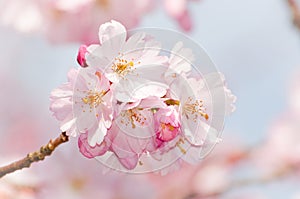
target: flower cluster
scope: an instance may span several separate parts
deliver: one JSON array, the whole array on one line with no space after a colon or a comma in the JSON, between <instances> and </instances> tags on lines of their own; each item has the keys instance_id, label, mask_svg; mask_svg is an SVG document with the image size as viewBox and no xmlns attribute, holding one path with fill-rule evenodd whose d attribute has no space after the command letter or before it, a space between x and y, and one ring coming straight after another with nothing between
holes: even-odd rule
<instances>
[{"instance_id":1,"label":"flower cluster","mask_svg":"<svg viewBox=\"0 0 300 199\"><path fill-rule=\"evenodd\" d=\"M195 58L191 49L184 47L183 42L177 42L171 51L170 55L166 55L162 52L160 43L152 36L144 32L137 32L128 37L125 27L118 22L112 21L99 26L99 44L80 47L77 59L81 69L71 69L68 74L68 83L62 85L51 93L51 104L50 108L54 115L61 123L61 130L66 131L69 136L79 136L78 143L80 151L83 155L89 158L99 157L108 166L115 169L142 172L168 168L175 162L179 163L183 160L189 162L195 162L202 158L204 153L219 140L218 136L219 130L214 119L233 111L233 103L236 99L224 85L224 77L218 73L209 74L204 77L193 73L192 62Z\"/></svg>"}]
</instances>

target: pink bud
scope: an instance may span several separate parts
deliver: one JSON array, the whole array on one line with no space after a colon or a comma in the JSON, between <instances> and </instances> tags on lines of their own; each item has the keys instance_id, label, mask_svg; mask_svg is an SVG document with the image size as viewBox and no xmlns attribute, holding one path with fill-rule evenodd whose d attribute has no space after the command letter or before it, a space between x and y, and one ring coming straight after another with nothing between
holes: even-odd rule
<instances>
[{"instance_id":1,"label":"pink bud","mask_svg":"<svg viewBox=\"0 0 300 199\"><path fill-rule=\"evenodd\" d=\"M85 56L88 51L87 50L87 46L85 45L81 45L78 51L77 60L77 61L81 67L86 67L89 65L87 65Z\"/></svg>"},{"instance_id":2,"label":"pink bud","mask_svg":"<svg viewBox=\"0 0 300 199\"><path fill-rule=\"evenodd\" d=\"M173 106L169 106L168 108L163 109L159 109L154 116L155 120L155 128L157 139L157 141L166 142L173 140L180 132L180 124L179 117L178 113Z\"/></svg>"},{"instance_id":3,"label":"pink bud","mask_svg":"<svg viewBox=\"0 0 300 199\"><path fill-rule=\"evenodd\" d=\"M178 18L177 16L177 20L180 26L183 30L189 32L187 31L191 31L193 24L192 26L192 22L191 19L187 10L184 11L186 12L183 12Z\"/></svg>"}]
</instances>

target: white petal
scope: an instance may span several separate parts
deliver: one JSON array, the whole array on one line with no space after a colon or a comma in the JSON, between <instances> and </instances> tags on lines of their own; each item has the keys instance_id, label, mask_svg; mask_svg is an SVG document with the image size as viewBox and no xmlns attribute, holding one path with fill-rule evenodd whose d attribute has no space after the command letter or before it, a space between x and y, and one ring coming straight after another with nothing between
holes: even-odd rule
<instances>
[{"instance_id":1,"label":"white petal","mask_svg":"<svg viewBox=\"0 0 300 199\"><path fill-rule=\"evenodd\" d=\"M86 58L87 65L96 69L101 69L99 70L103 71L110 65L111 61L114 57L114 54L108 54L104 48L104 47L98 45L96 46L93 45L93 46L88 47L88 49L89 53L87 53Z\"/></svg>"},{"instance_id":2,"label":"white petal","mask_svg":"<svg viewBox=\"0 0 300 199\"><path fill-rule=\"evenodd\" d=\"M125 80L120 81L120 83L116 85L115 92L115 96L118 101L125 102L134 102L139 99L143 99L152 96L163 97L166 93L168 86L164 84L156 82L154 82L139 78L136 78L136 79L132 81L131 79Z\"/></svg>"},{"instance_id":3,"label":"white petal","mask_svg":"<svg viewBox=\"0 0 300 199\"><path fill-rule=\"evenodd\" d=\"M169 65L170 70L176 72L177 74L181 74L183 72L187 73L187 72L191 71L191 65L195 59L195 58L191 49L187 48L183 48L183 43L181 42L177 42L171 51L171 53L169 61L170 67Z\"/></svg>"},{"instance_id":4,"label":"white petal","mask_svg":"<svg viewBox=\"0 0 300 199\"><path fill-rule=\"evenodd\" d=\"M107 132L107 128L106 128L103 120L102 119L99 123L99 125L88 132L88 142L91 147L93 147L97 144L101 144L102 143Z\"/></svg>"},{"instance_id":5,"label":"white petal","mask_svg":"<svg viewBox=\"0 0 300 199\"><path fill-rule=\"evenodd\" d=\"M146 34L143 32L139 32L134 34L130 37L128 39L122 48L122 52L126 55L126 54L131 52L133 51L142 53L145 47L145 42L146 44L145 38Z\"/></svg>"},{"instance_id":6,"label":"white petal","mask_svg":"<svg viewBox=\"0 0 300 199\"><path fill-rule=\"evenodd\" d=\"M201 121L193 121L193 119L186 119L185 116L183 116L182 121L182 128L185 136L188 141L193 145L198 146L202 146L207 135L207 130L202 127L201 123L204 123Z\"/></svg>"},{"instance_id":7,"label":"white petal","mask_svg":"<svg viewBox=\"0 0 300 199\"><path fill-rule=\"evenodd\" d=\"M74 124L75 126L76 118L74 118L64 123L63 124L60 128L61 131L64 132L68 132L70 128L71 129L73 126ZM69 135L71 136L76 137L76 134L71 134L73 135Z\"/></svg>"},{"instance_id":8,"label":"white petal","mask_svg":"<svg viewBox=\"0 0 300 199\"><path fill-rule=\"evenodd\" d=\"M124 26L118 22L117 22L113 20L111 21L101 25L99 29L99 37L100 43L104 50L103 52L107 57L111 58L116 57L119 52L121 52L121 49L124 44L125 43L127 34ZM112 61L114 60L109 60Z\"/></svg>"}]
</instances>

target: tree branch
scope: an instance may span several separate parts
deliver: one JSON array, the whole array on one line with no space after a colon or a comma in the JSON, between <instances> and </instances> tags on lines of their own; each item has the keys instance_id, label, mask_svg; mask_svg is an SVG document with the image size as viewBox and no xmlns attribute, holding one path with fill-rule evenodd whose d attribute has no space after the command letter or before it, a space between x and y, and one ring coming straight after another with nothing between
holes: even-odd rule
<instances>
[{"instance_id":1,"label":"tree branch","mask_svg":"<svg viewBox=\"0 0 300 199\"><path fill-rule=\"evenodd\" d=\"M262 184L266 184L280 179L288 176L299 170L299 166L295 165L287 165L284 167L280 168L277 170L267 175L255 178L243 179L231 182L230 184L223 189L218 191L207 194L195 193L189 195L183 198L186 199L197 199L195 198L208 199L214 197L218 197L235 189L236 189L253 185Z\"/></svg>"},{"instance_id":2,"label":"tree branch","mask_svg":"<svg viewBox=\"0 0 300 199\"><path fill-rule=\"evenodd\" d=\"M291 11L292 12L293 22L295 26L299 29L300 29L300 14L299 7L296 1L294 0L287 0L288 3Z\"/></svg>"},{"instance_id":3,"label":"tree branch","mask_svg":"<svg viewBox=\"0 0 300 199\"><path fill-rule=\"evenodd\" d=\"M32 153L26 154L28 155L24 158L20 160L14 162L8 165L1 167L0 168L0 178L1 178L7 174L20 170L24 168L29 168L33 162L37 162L45 159L46 156L50 156L55 149L61 144L66 142L70 139L69 138L64 131L61 135L54 140L50 140L47 144L41 147L40 150L37 151Z\"/></svg>"}]
</instances>

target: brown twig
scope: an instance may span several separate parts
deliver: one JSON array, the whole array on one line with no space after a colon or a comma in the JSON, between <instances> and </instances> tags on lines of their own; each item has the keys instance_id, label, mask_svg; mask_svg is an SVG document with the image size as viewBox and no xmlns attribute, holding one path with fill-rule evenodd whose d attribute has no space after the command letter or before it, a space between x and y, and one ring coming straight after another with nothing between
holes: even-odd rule
<instances>
[{"instance_id":1,"label":"brown twig","mask_svg":"<svg viewBox=\"0 0 300 199\"><path fill-rule=\"evenodd\" d=\"M62 132L60 136L53 140L50 140L46 145L41 147L40 150L37 151L32 153L27 154L27 156L26 157L22 159L5 166L1 167L0 168L0 178L1 178L7 174L11 173L15 171L20 170L24 168L29 168L33 162L37 162L45 159L46 156L50 156L55 149L61 144L67 142L69 139L65 132Z\"/></svg>"},{"instance_id":2,"label":"brown twig","mask_svg":"<svg viewBox=\"0 0 300 199\"><path fill-rule=\"evenodd\" d=\"M293 21L294 25L299 29L300 29L300 12L299 7L296 1L294 0L287 0L288 3L292 13Z\"/></svg>"}]
</instances>

